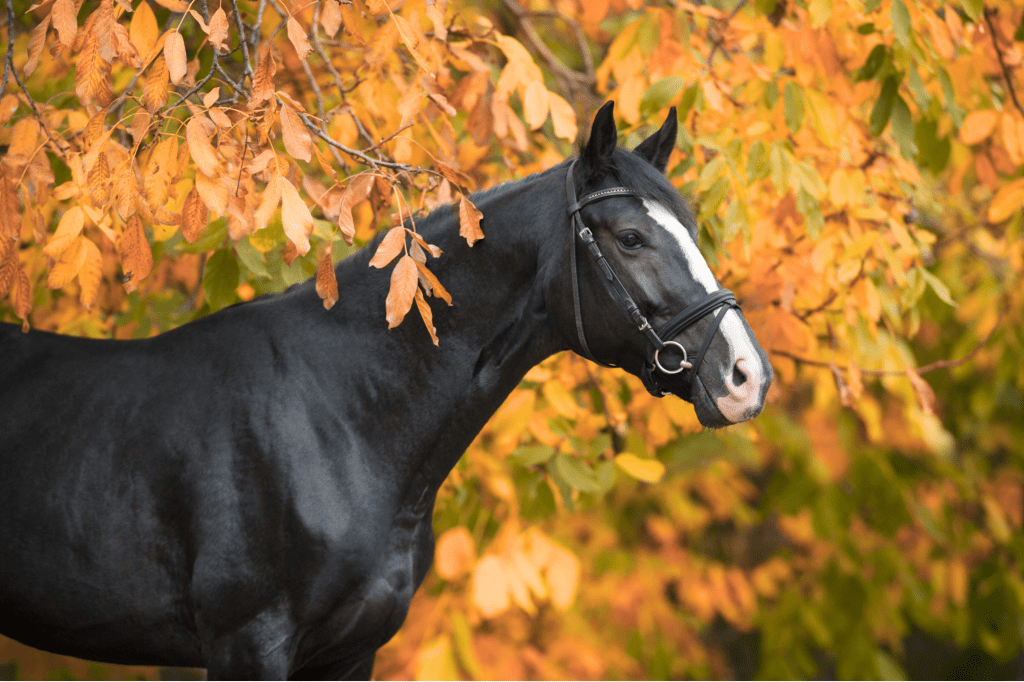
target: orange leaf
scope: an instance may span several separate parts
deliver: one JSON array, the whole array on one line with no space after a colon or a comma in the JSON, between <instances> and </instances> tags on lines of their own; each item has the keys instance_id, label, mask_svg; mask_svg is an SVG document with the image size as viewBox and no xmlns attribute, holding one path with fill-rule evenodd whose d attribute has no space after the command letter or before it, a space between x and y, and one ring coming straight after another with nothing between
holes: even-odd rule
<instances>
[{"instance_id":1,"label":"orange leaf","mask_svg":"<svg viewBox=\"0 0 1024 682\"><path fill-rule=\"evenodd\" d=\"M141 66L141 56L138 49L130 39L127 29L121 23L112 22L112 30L114 47L121 62L131 68L137 68Z\"/></svg>"},{"instance_id":2,"label":"orange leaf","mask_svg":"<svg viewBox=\"0 0 1024 682\"><path fill-rule=\"evenodd\" d=\"M280 113L282 136L286 150L293 158L309 162L312 157L312 139L305 125L299 115L290 106L282 106Z\"/></svg>"},{"instance_id":3,"label":"orange leaf","mask_svg":"<svg viewBox=\"0 0 1024 682\"><path fill-rule=\"evenodd\" d=\"M136 290L139 282L151 272L153 264L152 250L146 236L141 220L138 215L133 215L126 224L120 244L121 261L124 274L123 286L128 294Z\"/></svg>"},{"instance_id":4,"label":"orange leaf","mask_svg":"<svg viewBox=\"0 0 1024 682\"><path fill-rule=\"evenodd\" d=\"M452 305L451 297L449 293L441 284L434 274L427 268L425 264L416 261L417 267L419 271L427 280L430 285L433 295L440 298L446 302L449 306Z\"/></svg>"},{"instance_id":5,"label":"orange leaf","mask_svg":"<svg viewBox=\"0 0 1024 682\"><path fill-rule=\"evenodd\" d=\"M228 211L229 189L223 177L219 175L212 177L207 176L198 170L195 177L195 185L204 203L216 218L223 215Z\"/></svg>"},{"instance_id":6,"label":"orange leaf","mask_svg":"<svg viewBox=\"0 0 1024 682\"><path fill-rule=\"evenodd\" d=\"M97 208L102 208L106 203L110 196L110 176L108 160L105 152L100 152L87 176L87 181L93 206Z\"/></svg>"},{"instance_id":7,"label":"orange leaf","mask_svg":"<svg viewBox=\"0 0 1024 682\"><path fill-rule=\"evenodd\" d=\"M29 330L28 315L32 308L32 300L31 283L25 270L19 270L17 275L16 284L14 288L13 306L16 315L23 320L22 330L26 334Z\"/></svg>"},{"instance_id":8,"label":"orange leaf","mask_svg":"<svg viewBox=\"0 0 1024 682\"><path fill-rule=\"evenodd\" d=\"M78 57L75 68L75 91L80 101L85 104L90 102L98 107L105 107L110 103L112 95L112 79L111 64L100 55L96 38L94 34L90 32L85 40L84 46Z\"/></svg>"},{"instance_id":9,"label":"orange leaf","mask_svg":"<svg viewBox=\"0 0 1024 682\"><path fill-rule=\"evenodd\" d=\"M607 14L609 7L609 0L579 0L583 11L581 19L585 23L597 23L603 20Z\"/></svg>"},{"instance_id":10,"label":"orange leaf","mask_svg":"<svg viewBox=\"0 0 1024 682\"><path fill-rule=\"evenodd\" d=\"M447 531L438 538L435 553L435 564L438 575L443 579L449 581L456 579L469 572L476 560L476 553L474 541L468 530L464 527L458 526Z\"/></svg>"},{"instance_id":11,"label":"orange leaf","mask_svg":"<svg viewBox=\"0 0 1024 682\"><path fill-rule=\"evenodd\" d=\"M427 18L430 19L434 27L434 35L438 40L447 41L447 28L444 22L445 13L446 13L447 0L434 0L434 2L427 2L426 11Z\"/></svg>"},{"instance_id":12,"label":"orange leaf","mask_svg":"<svg viewBox=\"0 0 1024 682\"><path fill-rule=\"evenodd\" d=\"M555 607L561 610L565 610L571 605L579 586L581 573L580 561L576 556L567 550L554 546L547 563L545 575L550 593L551 601Z\"/></svg>"},{"instance_id":13,"label":"orange leaf","mask_svg":"<svg viewBox=\"0 0 1024 682\"><path fill-rule=\"evenodd\" d=\"M389 330L399 325L411 308L418 285L417 269L414 260L406 254L398 262L392 272L389 291L386 301L386 315Z\"/></svg>"},{"instance_id":14,"label":"orange leaf","mask_svg":"<svg viewBox=\"0 0 1024 682\"><path fill-rule=\"evenodd\" d=\"M164 44L163 53L164 58L167 65L169 77L171 82L176 85L180 83L187 71L187 58L185 46L182 35L177 31L172 31L166 36Z\"/></svg>"},{"instance_id":15,"label":"orange leaf","mask_svg":"<svg viewBox=\"0 0 1024 682\"><path fill-rule=\"evenodd\" d=\"M6 297L12 286L16 281L16 274L19 270L19 261L17 253L16 243L0 236L0 299Z\"/></svg>"},{"instance_id":16,"label":"orange leaf","mask_svg":"<svg viewBox=\"0 0 1024 682\"><path fill-rule=\"evenodd\" d=\"M224 52L228 50L227 39L229 35L229 26L227 16L222 6L211 16L209 27L209 42L217 48L220 52Z\"/></svg>"},{"instance_id":17,"label":"orange leaf","mask_svg":"<svg viewBox=\"0 0 1024 682\"><path fill-rule=\"evenodd\" d=\"M287 19L287 33L288 37L300 59L306 59L313 50L306 34L302 27L293 15Z\"/></svg>"},{"instance_id":18,"label":"orange leaf","mask_svg":"<svg viewBox=\"0 0 1024 682\"><path fill-rule=\"evenodd\" d=\"M285 235L295 246L300 255L306 254L310 247L308 238L312 232L314 225L313 220L308 208L298 193L297 189L287 178L281 177L282 222Z\"/></svg>"},{"instance_id":19,"label":"orange leaf","mask_svg":"<svg viewBox=\"0 0 1024 682\"><path fill-rule=\"evenodd\" d=\"M575 112L570 104L560 96L554 93L549 92L549 103L552 120L556 136L571 141L575 141L578 133L577 119Z\"/></svg>"},{"instance_id":20,"label":"orange leaf","mask_svg":"<svg viewBox=\"0 0 1024 682\"><path fill-rule=\"evenodd\" d=\"M194 184L183 203L181 214L181 232L188 243L193 244L208 224L208 210L201 197L197 188Z\"/></svg>"},{"instance_id":21,"label":"orange leaf","mask_svg":"<svg viewBox=\"0 0 1024 682\"><path fill-rule=\"evenodd\" d=\"M339 296L335 272L330 247L325 249L317 268L315 288L318 295L322 298L325 309L330 310L337 301Z\"/></svg>"},{"instance_id":22,"label":"orange leaf","mask_svg":"<svg viewBox=\"0 0 1024 682\"><path fill-rule=\"evenodd\" d=\"M274 84L274 76L276 72L277 66L271 51L269 42L260 49L258 56L258 64L254 75L253 82L252 92L254 103L268 100L273 94L275 89Z\"/></svg>"},{"instance_id":23,"label":"orange leaf","mask_svg":"<svg viewBox=\"0 0 1024 682\"><path fill-rule=\"evenodd\" d=\"M48 15L32 30L27 50L27 60L23 69L23 75L26 77L30 76L36 68L44 46L47 32L52 15Z\"/></svg>"},{"instance_id":24,"label":"orange leaf","mask_svg":"<svg viewBox=\"0 0 1024 682\"><path fill-rule=\"evenodd\" d=\"M74 42L77 32L77 10L73 0L55 0L51 13L53 24L58 36L59 41L67 48L71 48Z\"/></svg>"},{"instance_id":25,"label":"orange leaf","mask_svg":"<svg viewBox=\"0 0 1024 682\"><path fill-rule=\"evenodd\" d=\"M0 239L6 237L12 240L20 239L21 223L19 217L21 206L13 180L4 171L3 164L0 164Z\"/></svg>"},{"instance_id":26,"label":"orange leaf","mask_svg":"<svg viewBox=\"0 0 1024 682\"><path fill-rule=\"evenodd\" d=\"M543 82L535 81L531 81L526 87L523 101L524 115L527 124L530 128L535 130L541 127L547 118L549 107L548 91L544 86Z\"/></svg>"},{"instance_id":27,"label":"orange leaf","mask_svg":"<svg viewBox=\"0 0 1024 682\"><path fill-rule=\"evenodd\" d=\"M392 261L404 248L406 243L405 237L406 229L402 226L397 226L390 229L382 240L369 264L370 267L382 268Z\"/></svg>"},{"instance_id":28,"label":"orange leaf","mask_svg":"<svg viewBox=\"0 0 1024 682\"><path fill-rule=\"evenodd\" d=\"M473 601L484 618L493 618L508 610L511 605L509 580L499 559L492 555L487 555L478 562L473 571L471 588Z\"/></svg>"},{"instance_id":29,"label":"orange leaf","mask_svg":"<svg viewBox=\"0 0 1024 682\"><path fill-rule=\"evenodd\" d=\"M459 208L460 224L460 235L466 239L471 248L478 241L485 238L481 228L481 222L483 215L467 197L463 196L460 200Z\"/></svg>"},{"instance_id":30,"label":"orange leaf","mask_svg":"<svg viewBox=\"0 0 1024 682\"><path fill-rule=\"evenodd\" d=\"M968 145L975 145L987 139L992 133L998 120L998 113L994 110L984 110L980 111L974 111L967 115L959 132L960 141Z\"/></svg>"},{"instance_id":31,"label":"orange leaf","mask_svg":"<svg viewBox=\"0 0 1024 682\"><path fill-rule=\"evenodd\" d=\"M414 299L423 321L434 345L437 346L439 342L432 319L432 312L428 304L425 300L422 293L418 287L415 291Z\"/></svg>"},{"instance_id":32,"label":"orange leaf","mask_svg":"<svg viewBox=\"0 0 1024 682\"><path fill-rule=\"evenodd\" d=\"M209 120L203 115L196 115L191 118L186 126L186 138L190 153L198 169L203 173L209 176L217 175L220 169L220 165L215 149L211 143L205 125Z\"/></svg>"},{"instance_id":33,"label":"orange leaf","mask_svg":"<svg viewBox=\"0 0 1024 682\"><path fill-rule=\"evenodd\" d=\"M99 287L103 277L101 252L94 242L83 237L82 248L83 255L81 268L78 273L78 277L80 288L80 301L87 310L91 310L98 297Z\"/></svg>"},{"instance_id":34,"label":"orange leaf","mask_svg":"<svg viewBox=\"0 0 1024 682\"><path fill-rule=\"evenodd\" d=\"M168 83L169 75L167 65L163 55L159 55L154 60L147 72L147 76L143 92L143 101L147 110L152 113L156 113L168 103Z\"/></svg>"},{"instance_id":35,"label":"orange leaf","mask_svg":"<svg viewBox=\"0 0 1024 682\"><path fill-rule=\"evenodd\" d=\"M281 200L282 192L282 180L280 176L276 175L271 178L264 190L261 201L253 216L254 220L255 229L260 230L267 226L276 211L277 207Z\"/></svg>"},{"instance_id":36,"label":"orange leaf","mask_svg":"<svg viewBox=\"0 0 1024 682\"><path fill-rule=\"evenodd\" d=\"M1000 188L990 202L987 214L988 221L993 224L1002 222L1018 211L1024 204L1024 179L1018 179Z\"/></svg>"},{"instance_id":37,"label":"orange leaf","mask_svg":"<svg viewBox=\"0 0 1024 682\"><path fill-rule=\"evenodd\" d=\"M342 14L337 0L326 0L322 4L321 9L320 22L325 33L331 38L335 37L342 24Z\"/></svg>"}]
</instances>

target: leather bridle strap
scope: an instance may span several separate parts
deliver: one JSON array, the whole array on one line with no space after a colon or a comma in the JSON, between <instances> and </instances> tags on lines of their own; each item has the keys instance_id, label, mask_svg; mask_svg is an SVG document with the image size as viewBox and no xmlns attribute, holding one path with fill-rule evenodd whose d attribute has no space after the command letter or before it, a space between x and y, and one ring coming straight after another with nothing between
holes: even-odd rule
<instances>
[{"instance_id":1,"label":"leather bridle strap","mask_svg":"<svg viewBox=\"0 0 1024 682\"><path fill-rule=\"evenodd\" d=\"M566 180L566 192L573 236L570 251L570 264L576 329L582 350L587 358L603 366L610 367L614 365L597 360L587 343L582 318L576 251L577 237L586 246L601 275L600 281L621 310L627 315L640 332L647 337L653 348L641 373L641 378L649 392L659 397L665 393L658 384L653 371L658 370L670 375L689 369L688 390L692 388L693 379L725 315L730 309L739 307L732 292L725 289L714 291L700 301L689 306L656 331L651 326L606 259L589 228L585 226L580 215L580 210L591 203L609 198L626 196L641 197L638 193L623 187L600 190L577 200L573 175L575 160L569 167ZM720 309L692 362L688 361L689 353L676 341L662 341L671 339L717 308ZM684 356L677 369L665 368L658 356L668 346L676 346Z\"/></svg>"}]
</instances>

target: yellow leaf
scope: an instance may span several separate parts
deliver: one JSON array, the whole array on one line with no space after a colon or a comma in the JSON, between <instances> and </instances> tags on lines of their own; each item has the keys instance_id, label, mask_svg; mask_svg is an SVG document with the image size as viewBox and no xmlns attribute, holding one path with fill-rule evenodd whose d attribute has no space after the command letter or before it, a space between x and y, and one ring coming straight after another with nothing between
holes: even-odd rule
<instances>
[{"instance_id":1,"label":"yellow leaf","mask_svg":"<svg viewBox=\"0 0 1024 682\"><path fill-rule=\"evenodd\" d=\"M545 575L550 594L552 604L560 610L564 610L571 606L579 586L581 571L580 561L575 555L567 550L554 546L548 558L545 571Z\"/></svg>"},{"instance_id":2,"label":"yellow leaf","mask_svg":"<svg viewBox=\"0 0 1024 682\"><path fill-rule=\"evenodd\" d=\"M195 185L204 203L216 218L223 215L228 211L229 188L222 175L211 177L198 170L195 177Z\"/></svg>"},{"instance_id":3,"label":"yellow leaf","mask_svg":"<svg viewBox=\"0 0 1024 682\"><path fill-rule=\"evenodd\" d=\"M219 174L220 166L215 149L211 143L205 127L206 119L205 115L194 115L188 122L186 126L186 138L191 156L200 172L208 176L213 176Z\"/></svg>"},{"instance_id":4,"label":"yellow leaf","mask_svg":"<svg viewBox=\"0 0 1024 682\"><path fill-rule=\"evenodd\" d=\"M300 255L306 254L310 247L308 238L312 232L314 225L313 220L308 208L293 185L287 178L281 177L282 222L285 234L290 241L294 244Z\"/></svg>"},{"instance_id":5,"label":"yellow leaf","mask_svg":"<svg viewBox=\"0 0 1024 682\"><path fill-rule=\"evenodd\" d=\"M266 227L272 218L282 197L282 178L278 175L274 175L267 184L262 196L260 204L254 214L254 226L257 231Z\"/></svg>"},{"instance_id":6,"label":"yellow leaf","mask_svg":"<svg viewBox=\"0 0 1024 682\"><path fill-rule=\"evenodd\" d=\"M83 48L78 57L75 68L75 91L80 101L84 104L91 103L100 108L105 107L110 103L112 95L112 79L111 64L103 58L99 52L98 45L95 35L90 32L86 38Z\"/></svg>"},{"instance_id":7,"label":"yellow leaf","mask_svg":"<svg viewBox=\"0 0 1024 682\"><path fill-rule=\"evenodd\" d=\"M143 101L147 110L155 114L168 103L168 83L169 77L167 65L163 55L159 55L154 60L148 70L143 92Z\"/></svg>"},{"instance_id":8,"label":"yellow leaf","mask_svg":"<svg viewBox=\"0 0 1024 682\"><path fill-rule=\"evenodd\" d=\"M178 31L172 31L166 36L163 51L163 56L166 63L170 80L175 85L179 84L187 71L187 57L183 37Z\"/></svg>"},{"instance_id":9,"label":"yellow leaf","mask_svg":"<svg viewBox=\"0 0 1024 682\"><path fill-rule=\"evenodd\" d=\"M461 680L449 635L441 635L435 639L422 645L417 652L414 662L416 680Z\"/></svg>"},{"instance_id":10,"label":"yellow leaf","mask_svg":"<svg viewBox=\"0 0 1024 682\"><path fill-rule=\"evenodd\" d=\"M411 308L418 285L417 270L414 259L405 254L397 263L392 273L389 290L386 301L386 315L389 330L399 325Z\"/></svg>"},{"instance_id":11,"label":"yellow leaf","mask_svg":"<svg viewBox=\"0 0 1024 682\"><path fill-rule=\"evenodd\" d=\"M549 104L554 130L556 136L571 141L575 141L578 133L577 119L575 112L569 103L559 95L549 92Z\"/></svg>"},{"instance_id":12,"label":"yellow leaf","mask_svg":"<svg viewBox=\"0 0 1024 682\"><path fill-rule=\"evenodd\" d=\"M136 46L142 55L148 55L154 50L159 33L157 22L154 14L148 2L140 2L132 17L129 27L129 34L131 42Z\"/></svg>"},{"instance_id":13,"label":"yellow leaf","mask_svg":"<svg viewBox=\"0 0 1024 682\"><path fill-rule=\"evenodd\" d=\"M124 275L123 285L127 293L136 290L139 282L151 273L153 262L152 251L144 230L141 220L138 215L133 215L127 222L120 244L121 262Z\"/></svg>"},{"instance_id":14,"label":"yellow leaf","mask_svg":"<svg viewBox=\"0 0 1024 682\"><path fill-rule=\"evenodd\" d=\"M627 452L616 456L615 459L616 464L628 474L638 480L649 483L657 483L664 475L666 470L664 465L659 460L642 458Z\"/></svg>"},{"instance_id":15,"label":"yellow leaf","mask_svg":"<svg viewBox=\"0 0 1024 682\"><path fill-rule=\"evenodd\" d=\"M84 224L85 214L81 207L75 206L64 213L60 220L56 232L49 240L43 250L46 255L55 259L59 258L77 238L81 234Z\"/></svg>"},{"instance_id":16,"label":"yellow leaf","mask_svg":"<svg viewBox=\"0 0 1024 682\"><path fill-rule=\"evenodd\" d=\"M545 383L542 387L542 394L551 406L560 414L571 419L577 418L582 410L576 401L566 388L558 381L551 381Z\"/></svg>"},{"instance_id":17,"label":"yellow leaf","mask_svg":"<svg viewBox=\"0 0 1024 682\"><path fill-rule=\"evenodd\" d=\"M973 145L980 143L989 137L993 131L998 120L998 113L994 110L990 110L973 111L966 116L959 132L960 139L964 144Z\"/></svg>"},{"instance_id":18,"label":"yellow leaf","mask_svg":"<svg viewBox=\"0 0 1024 682\"><path fill-rule=\"evenodd\" d=\"M59 260L55 263L48 276L47 286L52 289L60 289L73 280L79 273L88 255L84 243L89 240L79 234L62 254Z\"/></svg>"},{"instance_id":19,"label":"yellow leaf","mask_svg":"<svg viewBox=\"0 0 1024 682\"><path fill-rule=\"evenodd\" d=\"M78 277L80 288L80 301L87 310L91 310L98 297L99 287L103 277L102 266L102 256L98 247L92 241L82 237L82 249L83 254L82 263L78 273Z\"/></svg>"}]
</instances>

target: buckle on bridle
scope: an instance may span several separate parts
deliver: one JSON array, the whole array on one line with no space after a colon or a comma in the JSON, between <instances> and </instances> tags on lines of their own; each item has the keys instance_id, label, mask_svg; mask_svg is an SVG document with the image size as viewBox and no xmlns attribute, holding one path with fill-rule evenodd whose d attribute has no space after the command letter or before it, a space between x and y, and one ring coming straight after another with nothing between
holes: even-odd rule
<instances>
[{"instance_id":1,"label":"buckle on bridle","mask_svg":"<svg viewBox=\"0 0 1024 682\"><path fill-rule=\"evenodd\" d=\"M693 365L688 360L688 355L686 350L682 345L675 341L663 341L663 348L655 350L654 357L654 366L662 372L666 374L676 374L681 372L685 369L691 369ZM662 365L659 357L660 351L671 345L676 347L683 353L683 359L680 363L679 367L673 370L669 370Z\"/></svg>"}]
</instances>

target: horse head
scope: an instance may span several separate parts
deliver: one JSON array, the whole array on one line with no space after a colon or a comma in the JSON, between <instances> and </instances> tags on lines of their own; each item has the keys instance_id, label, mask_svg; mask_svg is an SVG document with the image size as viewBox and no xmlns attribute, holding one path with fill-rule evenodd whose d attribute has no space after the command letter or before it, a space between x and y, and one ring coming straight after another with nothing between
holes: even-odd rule
<instances>
[{"instance_id":1,"label":"horse head","mask_svg":"<svg viewBox=\"0 0 1024 682\"><path fill-rule=\"evenodd\" d=\"M674 107L661 127L631 152L619 147L610 101L597 112L589 140L566 174L566 196L572 233L567 277L561 277L552 304L558 309L559 333L573 350L601 364L619 366L642 378L649 391L658 396L673 394L691 402L702 425L718 427L751 419L761 411L773 374L766 352L762 349L731 293L720 286L698 248L696 221L683 198L663 174L676 139L677 123Z\"/></svg>"}]
</instances>

